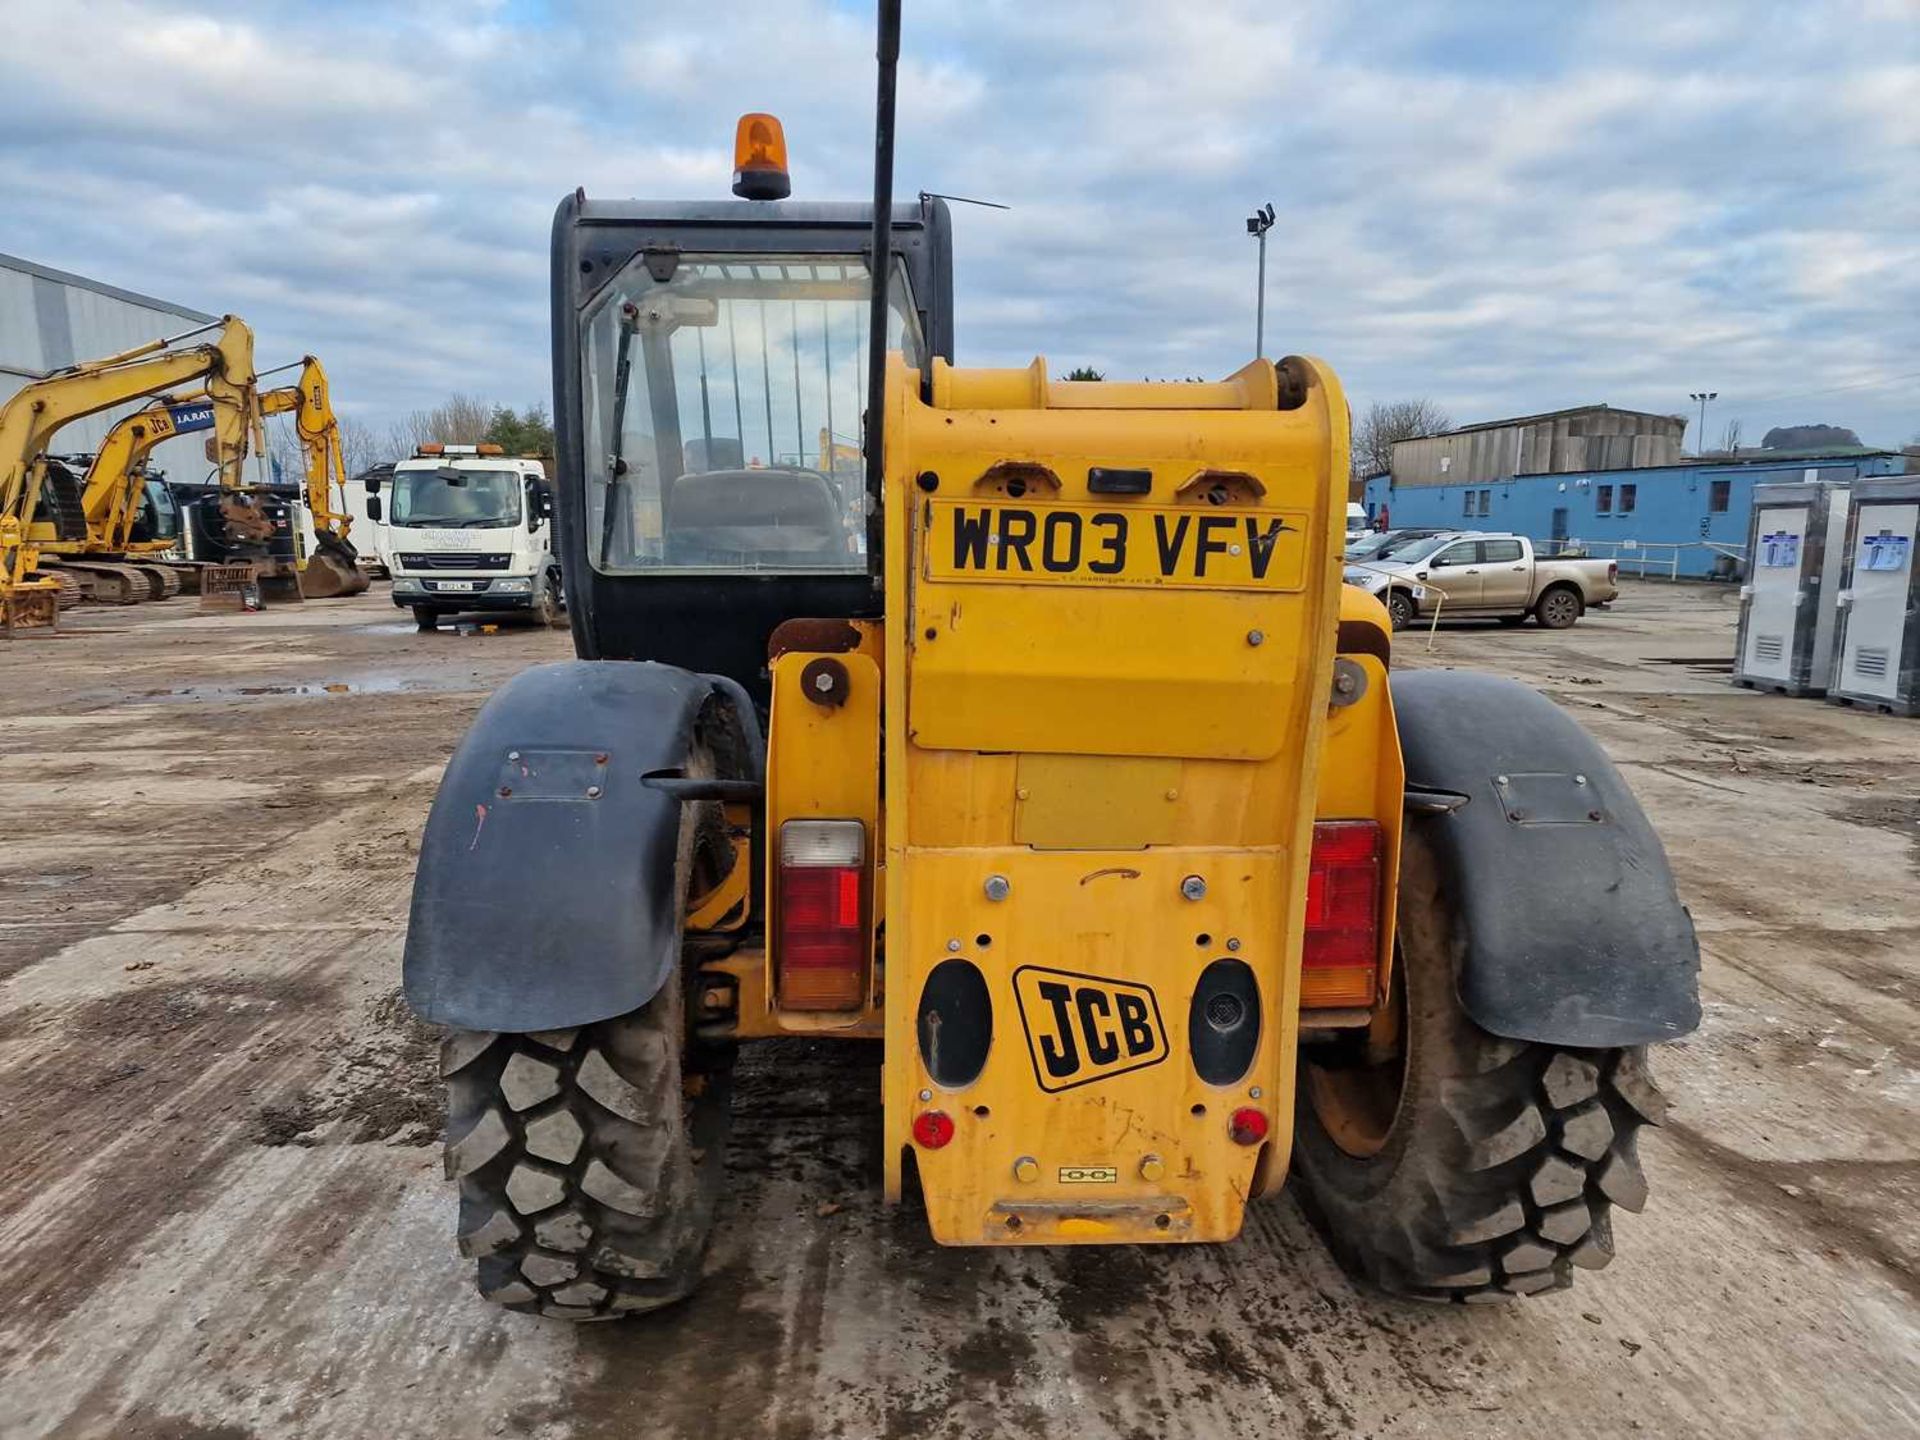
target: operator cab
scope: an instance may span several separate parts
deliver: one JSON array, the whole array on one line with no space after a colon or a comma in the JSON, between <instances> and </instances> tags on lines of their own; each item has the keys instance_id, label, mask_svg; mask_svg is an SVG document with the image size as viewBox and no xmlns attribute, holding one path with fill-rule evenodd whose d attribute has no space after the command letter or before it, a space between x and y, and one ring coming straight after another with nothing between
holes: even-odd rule
<instances>
[{"instance_id":1,"label":"operator cab","mask_svg":"<svg viewBox=\"0 0 1920 1440\"><path fill-rule=\"evenodd\" d=\"M751 199L711 203L591 201L578 191L560 204L552 232L559 538L577 651L586 658L649 659L729 676L764 697L768 637L785 619L869 616L880 611L879 555L870 554L864 447L872 206ZM950 221L944 201L930 196L892 208L889 345L925 374L934 355L952 360ZM775 193L763 146L736 165L736 194ZM773 151L784 183L784 142Z\"/></svg>"}]
</instances>

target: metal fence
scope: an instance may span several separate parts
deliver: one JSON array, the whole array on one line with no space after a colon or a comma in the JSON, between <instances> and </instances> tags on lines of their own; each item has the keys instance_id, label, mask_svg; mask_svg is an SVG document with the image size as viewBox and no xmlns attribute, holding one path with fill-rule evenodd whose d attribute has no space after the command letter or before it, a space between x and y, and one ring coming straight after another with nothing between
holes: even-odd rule
<instances>
[{"instance_id":1,"label":"metal fence","mask_svg":"<svg viewBox=\"0 0 1920 1440\"><path fill-rule=\"evenodd\" d=\"M1683 542L1615 541L1590 541L1567 539L1545 541L1538 547L1547 555L1559 558L1602 558L1614 560L1622 574L1672 580L1684 579L1713 578L1738 579L1746 569L1746 546L1708 541ZM1700 552L1701 565L1692 564L1693 552Z\"/></svg>"}]
</instances>

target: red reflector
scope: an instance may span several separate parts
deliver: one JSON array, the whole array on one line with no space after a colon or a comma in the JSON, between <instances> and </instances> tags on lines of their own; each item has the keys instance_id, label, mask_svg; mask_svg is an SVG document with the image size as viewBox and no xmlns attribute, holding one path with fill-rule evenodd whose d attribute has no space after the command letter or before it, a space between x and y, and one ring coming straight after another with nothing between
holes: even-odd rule
<instances>
[{"instance_id":1,"label":"red reflector","mask_svg":"<svg viewBox=\"0 0 1920 1440\"><path fill-rule=\"evenodd\" d=\"M939 1149L947 1145L955 1135L954 1121L945 1112L929 1111L918 1114L912 1124L913 1139L924 1149Z\"/></svg>"},{"instance_id":2,"label":"red reflector","mask_svg":"<svg viewBox=\"0 0 1920 1440\"><path fill-rule=\"evenodd\" d=\"M1268 1117L1263 1111L1252 1107L1243 1107L1233 1111L1229 1121L1230 1138L1236 1143L1243 1145L1253 1145L1265 1140L1269 1132L1270 1124Z\"/></svg>"},{"instance_id":3,"label":"red reflector","mask_svg":"<svg viewBox=\"0 0 1920 1440\"><path fill-rule=\"evenodd\" d=\"M1303 968L1373 967L1378 959L1383 832L1376 821L1323 821L1315 824L1307 898Z\"/></svg>"}]
</instances>

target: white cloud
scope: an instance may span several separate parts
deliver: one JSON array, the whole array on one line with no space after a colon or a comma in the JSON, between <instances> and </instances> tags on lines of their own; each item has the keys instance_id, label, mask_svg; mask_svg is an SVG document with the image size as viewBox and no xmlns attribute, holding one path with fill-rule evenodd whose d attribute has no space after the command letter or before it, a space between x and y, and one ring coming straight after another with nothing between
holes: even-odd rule
<instances>
[{"instance_id":1,"label":"white cloud","mask_svg":"<svg viewBox=\"0 0 1920 1440\"><path fill-rule=\"evenodd\" d=\"M1013 203L1011 213L956 209L961 361L1019 365L1036 350L1122 375L1228 373L1251 349L1254 255L1241 218L1269 198L1281 212L1271 243L1268 345L1323 354L1341 368L1357 401L1427 394L1469 419L1597 400L1667 410L1708 384L1753 435L1784 420L1830 419L1892 444L1920 429L1920 388L1871 382L1914 370L1920 348L1919 17L1899 0L1778 8L1761 24L1739 0L1655 1L1572 11L1509 0L1464 7L1131 0L980 0L909 6L902 86L899 190L937 189ZM376 420L461 388L524 404L546 396L546 244L554 201L577 184L598 196L723 197L737 112L770 108L786 120L800 196L859 197L869 184L873 38L866 13L821 0L674 11L603 0L536 7L434 0L412 5L13 0L0 72L0 248L255 321L265 361L313 350L327 358L342 406Z\"/></svg>"}]
</instances>

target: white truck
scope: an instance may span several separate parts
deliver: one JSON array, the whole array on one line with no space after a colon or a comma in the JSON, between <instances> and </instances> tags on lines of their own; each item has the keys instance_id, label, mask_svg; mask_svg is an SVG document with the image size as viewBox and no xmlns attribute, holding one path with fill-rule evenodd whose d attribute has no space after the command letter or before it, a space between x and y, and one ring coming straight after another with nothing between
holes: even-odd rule
<instances>
[{"instance_id":1,"label":"white truck","mask_svg":"<svg viewBox=\"0 0 1920 1440\"><path fill-rule=\"evenodd\" d=\"M560 567L554 551L551 492L542 464L536 459L506 456L498 445L423 444L386 477L370 471L365 480L369 517L379 532L378 548L391 574L393 604L411 610L420 630L433 630L442 617L463 613L516 612L532 614L555 628L566 625Z\"/></svg>"},{"instance_id":2,"label":"white truck","mask_svg":"<svg viewBox=\"0 0 1920 1440\"><path fill-rule=\"evenodd\" d=\"M1588 608L1617 598L1617 565L1609 560L1539 559L1528 537L1510 534L1444 532L1416 540L1378 561L1347 563L1345 581L1378 597L1387 608L1395 631L1423 617L1494 618L1517 625L1531 615L1543 628L1562 629L1572 626Z\"/></svg>"}]
</instances>

